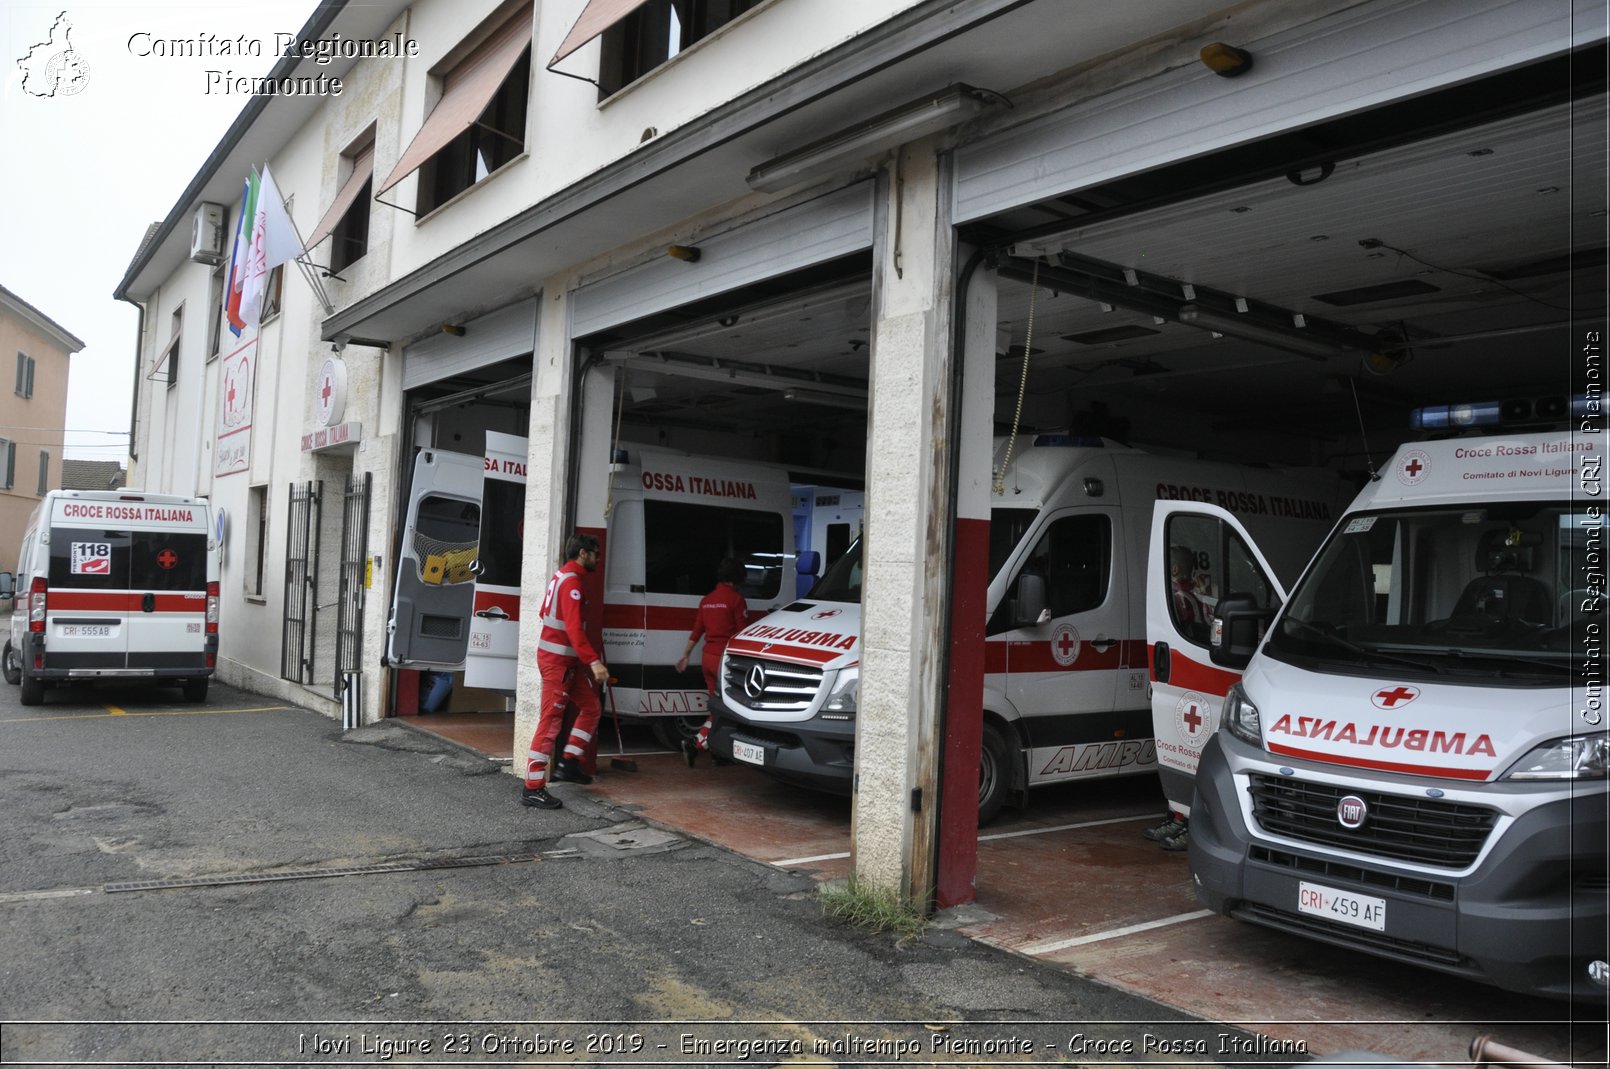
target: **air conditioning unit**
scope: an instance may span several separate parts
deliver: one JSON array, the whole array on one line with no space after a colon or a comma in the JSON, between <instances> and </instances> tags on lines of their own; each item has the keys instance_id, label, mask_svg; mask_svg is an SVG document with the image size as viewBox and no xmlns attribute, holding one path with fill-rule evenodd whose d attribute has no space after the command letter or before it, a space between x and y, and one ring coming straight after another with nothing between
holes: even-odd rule
<instances>
[{"instance_id":1,"label":"air conditioning unit","mask_svg":"<svg viewBox=\"0 0 1610 1069\"><path fill-rule=\"evenodd\" d=\"M211 203L200 203L194 215L189 260L210 265L217 265L223 262L227 212L224 206Z\"/></svg>"}]
</instances>

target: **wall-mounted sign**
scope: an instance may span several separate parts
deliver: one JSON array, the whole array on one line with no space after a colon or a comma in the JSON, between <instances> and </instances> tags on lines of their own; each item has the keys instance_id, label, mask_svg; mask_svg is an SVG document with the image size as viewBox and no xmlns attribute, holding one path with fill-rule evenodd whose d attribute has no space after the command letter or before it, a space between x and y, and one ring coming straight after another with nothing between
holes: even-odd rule
<instances>
[{"instance_id":1,"label":"wall-mounted sign","mask_svg":"<svg viewBox=\"0 0 1610 1069\"><path fill-rule=\"evenodd\" d=\"M331 427L343 421L347 396L347 370L343 360L332 355L324 361L316 381L315 394L316 421L320 427Z\"/></svg>"},{"instance_id":2,"label":"wall-mounted sign","mask_svg":"<svg viewBox=\"0 0 1610 1069\"><path fill-rule=\"evenodd\" d=\"M220 396L215 467L215 476L223 476L248 471L250 464L251 431L253 418L256 337L220 359Z\"/></svg>"},{"instance_id":3,"label":"wall-mounted sign","mask_svg":"<svg viewBox=\"0 0 1610 1069\"><path fill-rule=\"evenodd\" d=\"M302 436L302 451L307 452L332 451L354 451L361 438L361 422L347 422L330 427L322 428Z\"/></svg>"}]
</instances>

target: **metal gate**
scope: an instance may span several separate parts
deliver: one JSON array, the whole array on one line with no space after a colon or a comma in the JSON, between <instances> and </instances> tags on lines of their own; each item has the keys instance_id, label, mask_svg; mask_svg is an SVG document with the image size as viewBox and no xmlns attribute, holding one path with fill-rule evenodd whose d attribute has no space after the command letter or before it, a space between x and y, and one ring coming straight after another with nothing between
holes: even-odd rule
<instances>
[{"instance_id":1,"label":"metal gate","mask_svg":"<svg viewBox=\"0 0 1610 1069\"><path fill-rule=\"evenodd\" d=\"M317 607L316 589L317 584L318 540L321 515L322 481L290 485L286 561L281 673L283 679L306 684L314 678L314 644Z\"/></svg>"},{"instance_id":2,"label":"metal gate","mask_svg":"<svg viewBox=\"0 0 1610 1069\"><path fill-rule=\"evenodd\" d=\"M363 607L366 590L367 541L370 495L370 472L348 476L343 501L343 528L340 561L337 638L335 647L334 688L338 695L343 691L345 673L357 668L361 658Z\"/></svg>"}]
</instances>

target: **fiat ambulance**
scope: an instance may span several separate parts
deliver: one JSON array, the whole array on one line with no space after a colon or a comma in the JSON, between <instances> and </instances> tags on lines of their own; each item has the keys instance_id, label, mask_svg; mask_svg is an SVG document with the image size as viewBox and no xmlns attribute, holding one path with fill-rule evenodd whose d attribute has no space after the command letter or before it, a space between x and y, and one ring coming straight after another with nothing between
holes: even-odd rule
<instances>
[{"instance_id":1,"label":"fiat ambulance","mask_svg":"<svg viewBox=\"0 0 1610 1069\"><path fill-rule=\"evenodd\" d=\"M714 587L717 563L729 555L745 564L743 591L753 616L765 615L793 598L799 565L794 542L793 492L786 468L632 445L619 451L612 475L603 568L602 653L614 679L611 696L621 717L651 719L669 746L696 729L706 716L707 694L696 657L686 672L674 669L702 598ZM391 662L400 666L463 671L466 686L513 693L516 688L523 563L527 438L488 431L484 458L425 449L417 456L389 636ZM817 570L807 558L804 572Z\"/></svg>"},{"instance_id":2,"label":"fiat ambulance","mask_svg":"<svg viewBox=\"0 0 1610 1069\"><path fill-rule=\"evenodd\" d=\"M10 637L2 653L6 681L20 685L22 705L38 705L51 685L99 680L149 679L181 685L186 701L204 701L216 665L219 611L218 556L208 503L201 499L124 490L106 491L53 490L36 506L23 536L16 574L0 573L0 589L14 590Z\"/></svg>"},{"instance_id":3,"label":"fiat ambulance","mask_svg":"<svg viewBox=\"0 0 1610 1069\"><path fill-rule=\"evenodd\" d=\"M1147 698L1148 666L1144 629L1148 531L1155 506L1176 499L1224 502L1267 538L1288 578L1308 559L1339 508L1338 480L1322 472L1261 469L1155 455L1097 438L1046 434L1018 452L1005 468L991 512L980 793L980 821L991 819L1008 799L1021 801L1029 788L1081 779L1157 772L1161 755ZM860 666L860 609L863 561L860 543L827 571L806 597L752 624L730 642L723 662L720 718L711 743L713 751L797 784L845 794L852 788ZM1218 546L1193 547L1190 582L1203 611L1240 575ZM996 444L996 471L1006 458L1004 439Z\"/></svg>"},{"instance_id":4,"label":"fiat ambulance","mask_svg":"<svg viewBox=\"0 0 1610 1069\"><path fill-rule=\"evenodd\" d=\"M1222 728L1207 742L1198 771L1189 856L1199 898L1220 914L1389 958L1544 996L1605 998L1589 972L1605 972L1607 896L1607 782L1610 748L1603 719L1604 593L1603 442L1587 436L1535 433L1404 445L1347 510L1277 615L1239 589L1219 602L1211 657L1220 672L1246 671L1224 701ZM1159 511L1156 525L1211 524L1254 545L1239 517L1203 504ZM1279 591L1277 574L1256 579Z\"/></svg>"}]
</instances>

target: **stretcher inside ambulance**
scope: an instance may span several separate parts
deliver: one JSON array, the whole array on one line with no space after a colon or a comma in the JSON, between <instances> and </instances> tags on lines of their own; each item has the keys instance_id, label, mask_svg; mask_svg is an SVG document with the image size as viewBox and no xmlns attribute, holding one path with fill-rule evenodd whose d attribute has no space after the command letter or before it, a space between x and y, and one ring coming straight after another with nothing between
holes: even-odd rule
<instances>
[{"instance_id":1,"label":"stretcher inside ambulance","mask_svg":"<svg viewBox=\"0 0 1610 1069\"><path fill-rule=\"evenodd\" d=\"M1587 972L1606 950L1606 783L1610 746L1602 718L1602 677L1593 681L1605 624L1601 442L1558 433L1451 439L1404 446L1346 512L1277 615L1244 590L1219 601L1213 659L1224 671L1247 670L1225 700L1222 728L1207 745L1198 770L1189 855L1200 899L1221 914L1533 994L1604 999ZM1158 514L1156 525L1211 524L1255 544L1233 515L1196 505Z\"/></svg>"},{"instance_id":2,"label":"stretcher inside ambulance","mask_svg":"<svg viewBox=\"0 0 1610 1069\"><path fill-rule=\"evenodd\" d=\"M1160 756L1147 697L1147 648L1144 640L1147 540L1153 507L1172 499L1222 501L1237 509L1279 549L1293 576L1327 529L1339 503L1336 477L1317 471L1263 469L1156 455L1097 438L1044 433L1008 459L1005 439L996 442L995 467L1003 476L991 510L985 659L984 722L979 776L980 820L990 820L1007 800L1023 801L1028 788L1070 780L1156 772ZM860 657L862 554L859 542L804 598L751 625L730 643L723 660L721 706L711 750L793 783L848 794L853 782ZM1204 595L1230 579L1205 555L1199 577Z\"/></svg>"}]
</instances>

